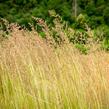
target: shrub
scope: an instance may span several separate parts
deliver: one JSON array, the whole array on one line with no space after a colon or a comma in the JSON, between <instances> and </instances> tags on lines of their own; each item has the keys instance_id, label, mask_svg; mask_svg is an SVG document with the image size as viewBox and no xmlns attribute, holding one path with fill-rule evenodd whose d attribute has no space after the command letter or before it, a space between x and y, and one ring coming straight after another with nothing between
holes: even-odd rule
<instances>
[{"instance_id":1,"label":"shrub","mask_svg":"<svg viewBox=\"0 0 109 109\"><path fill-rule=\"evenodd\" d=\"M75 22L72 26L77 29L82 29L86 30L86 24L88 23L89 19L87 15L85 14L82 14L78 15L78 16L75 20Z\"/></svg>"},{"instance_id":2,"label":"shrub","mask_svg":"<svg viewBox=\"0 0 109 109\"><path fill-rule=\"evenodd\" d=\"M94 15L90 17L88 22L87 22L89 26L93 29L98 27L103 24L104 24L104 20L102 16L94 16Z\"/></svg>"},{"instance_id":3,"label":"shrub","mask_svg":"<svg viewBox=\"0 0 109 109\"><path fill-rule=\"evenodd\" d=\"M75 45L75 43L80 44L86 44L88 40L88 36L87 32L81 29L77 29L79 30L75 30L73 35L71 36L70 37L70 42L74 43Z\"/></svg>"},{"instance_id":4,"label":"shrub","mask_svg":"<svg viewBox=\"0 0 109 109\"><path fill-rule=\"evenodd\" d=\"M94 31L94 39L97 40L102 43L102 48L106 50L109 50L109 27L106 25L102 25L100 26L95 30Z\"/></svg>"}]
</instances>

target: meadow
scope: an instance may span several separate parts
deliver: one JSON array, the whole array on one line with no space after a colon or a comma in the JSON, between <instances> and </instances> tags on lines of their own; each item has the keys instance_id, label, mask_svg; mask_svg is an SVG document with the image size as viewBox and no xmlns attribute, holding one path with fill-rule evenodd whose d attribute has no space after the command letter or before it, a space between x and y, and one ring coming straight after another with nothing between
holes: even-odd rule
<instances>
[{"instance_id":1,"label":"meadow","mask_svg":"<svg viewBox=\"0 0 109 109\"><path fill-rule=\"evenodd\" d=\"M82 54L70 43L66 39L66 43L61 44L59 47L54 47L45 40L39 36L39 34L35 31L20 30L15 26L12 31L8 36L8 38L1 38L0 49L0 109L109 109L109 54L104 51L98 51L92 52L86 55Z\"/></svg>"}]
</instances>

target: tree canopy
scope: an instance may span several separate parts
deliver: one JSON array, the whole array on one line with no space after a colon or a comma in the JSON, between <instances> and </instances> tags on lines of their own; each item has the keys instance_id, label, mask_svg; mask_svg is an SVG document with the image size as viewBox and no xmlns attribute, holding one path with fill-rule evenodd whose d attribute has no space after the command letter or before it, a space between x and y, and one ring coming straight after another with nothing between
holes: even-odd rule
<instances>
[{"instance_id":1,"label":"tree canopy","mask_svg":"<svg viewBox=\"0 0 109 109\"><path fill-rule=\"evenodd\" d=\"M50 18L48 14L48 11L53 9L54 11L55 9L56 13L60 15L63 19L64 20L69 21L71 25L74 21L74 19L75 11L78 16L81 13L87 16L87 23L93 28L94 28L102 24L109 25L109 0L0 0L0 17L3 18L7 19L10 22L16 22L22 25L28 25L28 22L32 22L32 16L39 17L43 18L44 19L49 22L50 20Z\"/></svg>"}]
</instances>

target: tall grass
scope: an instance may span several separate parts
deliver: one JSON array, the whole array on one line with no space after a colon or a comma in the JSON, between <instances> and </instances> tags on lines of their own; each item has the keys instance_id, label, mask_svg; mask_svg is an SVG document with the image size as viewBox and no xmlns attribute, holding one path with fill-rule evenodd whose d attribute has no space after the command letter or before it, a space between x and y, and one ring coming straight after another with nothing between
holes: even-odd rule
<instances>
[{"instance_id":1,"label":"tall grass","mask_svg":"<svg viewBox=\"0 0 109 109\"><path fill-rule=\"evenodd\" d=\"M0 47L0 109L109 109L109 80L108 82L109 76L109 55L101 51L101 52L92 53L88 55L82 55L75 50L73 46L69 43L63 45L55 49L49 46L46 41L43 40L39 37L37 32L33 31L30 32L22 30L20 31L15 27L12 33L11 31L11 37L1 42Z\"/></svg>"}]
</instances>

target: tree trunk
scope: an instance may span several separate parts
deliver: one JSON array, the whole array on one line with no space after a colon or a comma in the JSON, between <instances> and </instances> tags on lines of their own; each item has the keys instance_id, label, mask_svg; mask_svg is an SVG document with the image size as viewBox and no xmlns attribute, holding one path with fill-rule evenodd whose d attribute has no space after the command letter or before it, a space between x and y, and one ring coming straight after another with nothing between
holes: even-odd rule
<instances>
[{"instance_id":1,"label":"tree trunk","mask_svg":"<svg viewBox=\"0 0 109 109\"><path fill-rule=\"evenodd\" d=\"M72 5L72 12L75 18L76 16L77 18L77 11L78 13L77 6L77 0L73 0Z\"/></svg>"}]
</instances>

